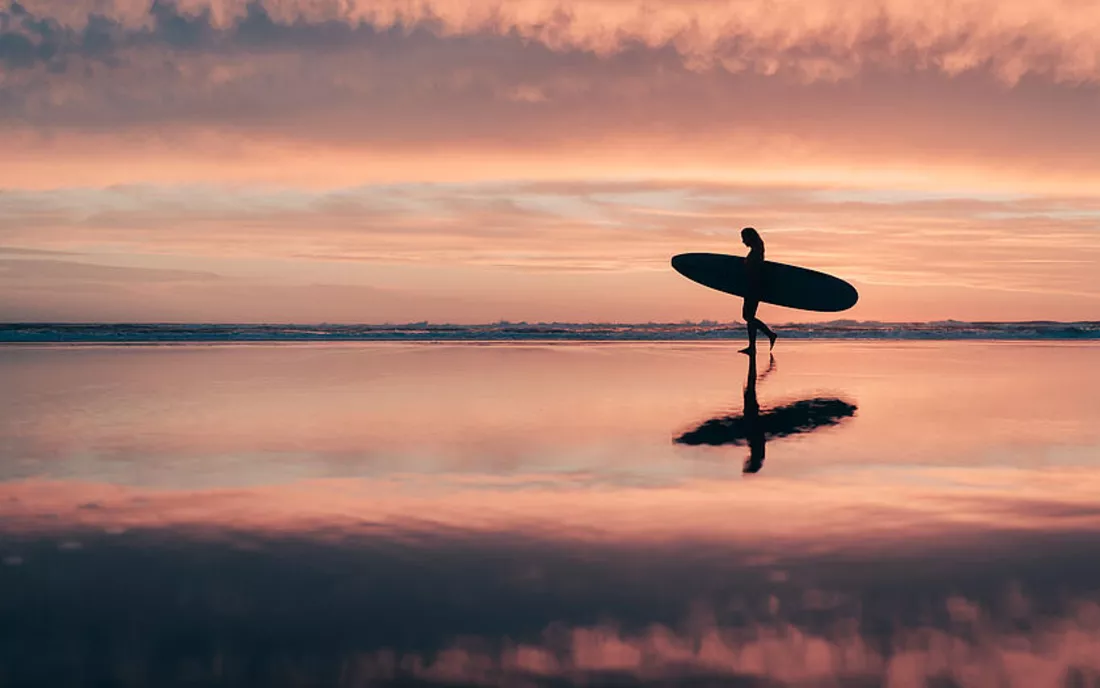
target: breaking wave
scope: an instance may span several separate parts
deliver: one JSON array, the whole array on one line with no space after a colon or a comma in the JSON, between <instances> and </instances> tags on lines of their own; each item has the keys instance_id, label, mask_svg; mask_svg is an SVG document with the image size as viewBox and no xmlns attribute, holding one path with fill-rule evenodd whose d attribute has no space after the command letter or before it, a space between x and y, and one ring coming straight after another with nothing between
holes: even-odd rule
<instances>
[{"instance_id":1,"label":"breaking wave","mask_svg":"<svg viewBox=\"0 0 1100 688\"><path fill-rule=\"evenodd\" d=\"M375 341L513 341L537 340L588 341L733 340L744 338L744 325L736 323L703 322L627 324L589 323L548 323L504 322L476 325L460 325L420 323L363 325L247 324L32 324L18 323L0 324L0 343L161 343L184 342ZM829 322L785 325L774 328L784 337L795 339L917 340L1100 340L1100 322L971 322L949 321L913 323L838 320Z\"/></svg>"}]
</instances>

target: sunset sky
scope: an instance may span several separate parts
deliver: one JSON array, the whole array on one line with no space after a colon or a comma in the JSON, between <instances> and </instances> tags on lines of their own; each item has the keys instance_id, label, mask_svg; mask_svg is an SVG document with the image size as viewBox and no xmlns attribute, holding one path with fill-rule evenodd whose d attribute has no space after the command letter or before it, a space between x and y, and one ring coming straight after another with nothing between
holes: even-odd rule
<instances>
[{"instance_id":1,"label":"sunset sky","mask_svg":"<svg viewBox=\"0 0 1100 688\"><path fill-rule=\"evenodd\" d=\"M737 234L747 224L761 229L771 259L831 272L857 285L861 303L840 317L885 320L1100 320L1100 4L1091 0L728 0L518 0L492 3L484 0L0 0L0 321L404 322L734 320L740 302L690 283L670 269L669 257L684 251L745 252ZM779 323L838 318L764 305L761 316Z\"/></svg>"}]
</instances>

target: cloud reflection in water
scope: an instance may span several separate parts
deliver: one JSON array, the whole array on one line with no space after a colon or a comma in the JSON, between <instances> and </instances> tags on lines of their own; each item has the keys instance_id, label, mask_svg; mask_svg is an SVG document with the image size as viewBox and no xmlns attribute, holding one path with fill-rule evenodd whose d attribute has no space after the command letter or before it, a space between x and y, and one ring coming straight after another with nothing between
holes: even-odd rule
<instances>
[{"instance_id":1,"label":"cloud reflection in water","mask_svg":"<svg viewBox=\"0 0 1100 688\"><path fill-rule=\"evenodd\" d=\"M595 540L502 526L481 532L425 522L418 529L376 522L338 528L309 517L292 532L195 525L72 529L63 518L47 531L27 532L7 521L2 547L22 558L1 568L0 662L14 685L220 682L226 685L371 685L388 681L449 685L589 685L613 680L622 685L688 685L736 678L734 685L910 685L1061 686L1069 676L1100 677L1100 614L1095 585L1100 573L1094 530L993 531L983 527L964 528L938 541L899 541L884 547L774 545L774 540L707 542L704 527L679 539L615 538ZM155 521L156 499L148 501L149 521Z\"/></svg>"},{"instance_id":2,"label":"cloud reflection in water","mask_svg":"<svg viewBox=\"0 0 1100 688\"><path fill-rule=\"evenodd\" d=\"M858 422L841 413L802 413L797 402L758 412L765 439L797 434L801 441L774 441L767 480L731 480L741 467L695 460L708 449L669 442L668 429L708 415L743 378L743 360L722 347L698 345L218 347L2 349L0 367L11 392L0 406L0 680L5 685L580 685L1039 686L1088 685L1100 678L1100 531L1096 346L824 343L788 343L767 394L781 399L828 399L836 388L860 402ZM718 439L743 443L744 427L732 421ZM937 433L913 434L914 424L937 428Z\"/></svg>"}]
</instances>

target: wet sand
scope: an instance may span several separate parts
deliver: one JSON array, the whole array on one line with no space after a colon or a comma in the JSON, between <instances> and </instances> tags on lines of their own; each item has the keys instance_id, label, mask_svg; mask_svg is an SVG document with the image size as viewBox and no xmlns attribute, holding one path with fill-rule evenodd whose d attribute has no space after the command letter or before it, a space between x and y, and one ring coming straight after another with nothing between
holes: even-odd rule
<instances>
[{"instance_id":1,"label":"wet sand","mask_svg":"<svg viewBox=\"0 0 1100 688\"><path fill-rule=\"evenodd\" d=\"M0 348L0 532L0 675L6 685L71 684L365 685L398 681L414 685L711 684L1053 686L1086 684L1100 673L1100 344L1060 342L812 342L781 342L774 361L759 357L753 386L747 359L727 343L322 344L122 346L9 346Z\"/></svg>"}]
</instances>

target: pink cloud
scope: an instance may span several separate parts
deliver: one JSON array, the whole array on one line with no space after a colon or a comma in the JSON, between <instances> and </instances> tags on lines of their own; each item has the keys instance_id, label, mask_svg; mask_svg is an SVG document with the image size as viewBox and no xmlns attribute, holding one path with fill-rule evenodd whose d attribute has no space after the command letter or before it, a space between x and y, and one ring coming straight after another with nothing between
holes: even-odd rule
<instances>
[{"instance_id":1,"label":"pink cloud","mask_svg":"<svg viewBox=\"0 0 1100 688\"><path fill-rule=\"evenodd\" d=\"M0 244L21 251L55 251L49 262L32 263L29 253L1 255L0 281L9 284L0 304L8 319L59 320L367 321L628 320L730 319L730 298L693 286L668 269L669 256L686 251L740 252L738 229L750 223L764 231L771 258L831 272L854 282L864 295L851 317L859 319L1088 319L1100 295L1095 266L1100 259L1099 206L1094 196L924 192L868 188L659 181L615 182L592 180L571 182L373 185L327 191L255 186L146 186L9 192L0 198ZM789 320L816 316L790 312L777 317ZM175 285L190 275L186 290Z\"/></svg>"},{"instance_id":2,"label":"pink cloud","mask_svg":"<svg viewBox=\"0 0 1100 688\"><path fill-rule=\"evenodd\" d=\"M920 3L883 2L777 3L677 3L667 8L629 2L545 3L374 3L331 5L285 2L97 4L94 22L87 5L41 1L8 15L9 68L0 82L0 118L8 123L5 142L20 162L21 174L0 178L2 184L26 184L32 178L96 173L115 182L129 169L128 181L178 174L253 179L295 174L277 159L296 155L300 181L358 174L360 179L411 167L429 177L443 173L450 155L491 165L499 155L546 175L552 166L634 169L756 172L782 167L891 166L898 170L955 165L978 170L981 177L1055 175L1063 185L1085 170L1095 179L1095 95L1100 51L1095 8L1067 1L1054 8L1022 2ZM34 171L42 151L50 151L51 168ZM77 173L89 163L79 149L90 148L97 168Z\"/></svg>"}]
</instances>

